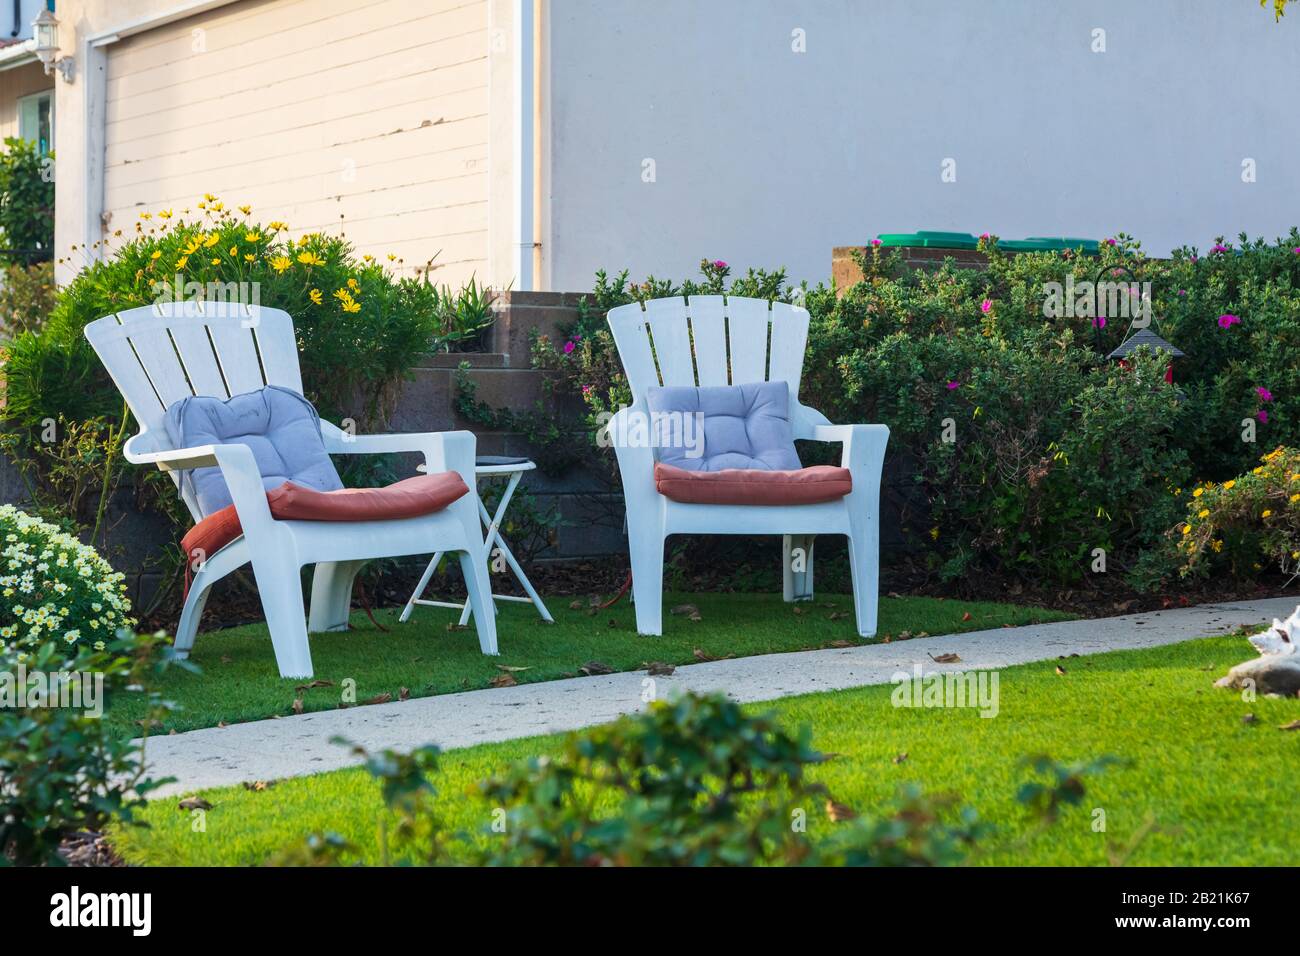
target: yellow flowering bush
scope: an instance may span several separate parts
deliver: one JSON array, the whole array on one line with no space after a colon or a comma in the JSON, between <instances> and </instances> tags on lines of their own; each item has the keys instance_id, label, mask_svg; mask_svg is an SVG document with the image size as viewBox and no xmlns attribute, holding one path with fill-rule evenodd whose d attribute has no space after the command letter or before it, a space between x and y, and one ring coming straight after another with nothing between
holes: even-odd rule
<instances>
[{"instance_id":1,"label":"yellow flowering bush","mask_svg":"<svg viewBox=\"0 0 1300 956\"><path fill-rule=\"evenodd\" d=\"M15 651L19 656L51 640L61 645L69 659L75 658L81 646L101 651L112 641L118 629L132 626L131 606L124 593L123 574L116 572L95 550L55 526L7 504L0 507L0 651Z\"/></svg>"},{"instance_id":2,"label":"yellow flowering bush","mask_svg":"<svg viewBox=\"0 0 1300 956\"><path fill-rule=\"evenodd\" d=\"M1300 449L1280 446L1262 457L1261 463L1250 472L1221 484L1205 483L1179 494L1186 498L1186 518L1170 531L1182 576L1222 573L1249 578L1269 567L1291 575L1300 572Z\"/></svg>"}]
</instances>

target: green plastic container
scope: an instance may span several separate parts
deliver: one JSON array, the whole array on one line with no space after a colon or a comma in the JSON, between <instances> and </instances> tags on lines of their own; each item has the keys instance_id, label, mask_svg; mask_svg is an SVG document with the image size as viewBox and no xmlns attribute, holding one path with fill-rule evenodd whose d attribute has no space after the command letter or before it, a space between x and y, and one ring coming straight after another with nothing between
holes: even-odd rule
<instances>
[{"instance_id":1,"label":"green plastic container","mask_svg":"<svg viewBox=\"0 0 1300 956\"><path fill-rule=\"evenodd\" d=\"M977 248L978 240L974 235L967 233L936 231L919 231L911 233L881 233L877 237L883 247L911 247L973 250Z\"/></svg>"},{"instance_id":2,"label":"green plastic container","mask_svg":"<svg viewBox=\"0 0 1300 956\"><path fill-rule=\"evenodd\" d=\"M1072 237L1029 237L1023 242L1042 243L1048 244L1039 248L1044 248L1051 251L1060 251L1077 249L1081 247L1086 254L1098 254L1100 243L1096 240ZM1009 244L1001 243L1004 247Z\"/></svg>"}]
</instances>

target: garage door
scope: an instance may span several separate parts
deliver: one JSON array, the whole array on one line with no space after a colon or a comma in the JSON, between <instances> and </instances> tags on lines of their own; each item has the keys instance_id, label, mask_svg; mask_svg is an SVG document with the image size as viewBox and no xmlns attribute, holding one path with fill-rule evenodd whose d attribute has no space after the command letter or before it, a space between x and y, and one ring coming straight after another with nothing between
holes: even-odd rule
<instances>
[{"instance_id":1,"label":"garage door","mask_svg":"<svg viewBox=\"0 0 1300 956\"><path fill-rule=\"evenodd\" d=\"M362 253L399 255L411 271L436 255L434 280L456 284L487 271L488 16L486 0L246 0L124 39L109 48L107 62L105 196L108 230L133 229L141 211L192 208L205 192L217 194L229 206L252 204L256 219L287 221L293 235L314 231L344 232Z\"/></svg>"}]
</instances>

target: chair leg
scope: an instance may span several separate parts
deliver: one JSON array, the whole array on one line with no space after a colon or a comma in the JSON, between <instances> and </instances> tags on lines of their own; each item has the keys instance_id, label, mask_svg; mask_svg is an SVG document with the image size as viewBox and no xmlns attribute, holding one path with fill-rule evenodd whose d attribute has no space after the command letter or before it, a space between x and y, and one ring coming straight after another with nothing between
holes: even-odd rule
<instances>
[{"instance_id":1,"label":"chair leg","mask_svg":"<svg viewBox=\"0 0 1300 956\"><path fill-rule=\"evenodd\" d=\"M313 676L313 671L304 610L300 564L281 553L273 552L252 558L253 569L281 677L305 678Z\"/></svg>"},{"instance_id":2,"label":"chair leg","mask_svg":"<svg viewBox=\"0 0 1300 956\"><path fill-rule=\"evenodd\" d=\"M879 521L873 516L863 515L850 519L850 533L848 537L857 627L859 635L864 638L874 636L878 626L879 567Z\"/></svg>"},{"instance_id":3,"label":"chair leg","mask_svg":"<svg viewBox=\"0 0 1300 956\"><path fill-rule=\"evenodd\" d=\"M462 551L459 556L461 567L468 593L467 605L472 611L482 653L494 656L498 654L496 629L496 616L486 564L469 551Z\"/></svg>"},{"instance_id":4,"label":"chair leg","mask_svg":"<svg viewBox=\"0 0 1300 956\"><path fill-rule=\"evenodd\" d=\"M813 580L813 555L815 535L807 534L791 534L783 536L783 597L785 602L806 601L812 600L814 595Z\"/></svg>"},{"instance_id":5,"label":"chair leg","mask_svg":"<svg viewBox=\"0 0 1300 956\"><path fill-rule=\"evenodd\" d=\"M633 579L633 599L638 633L643 635L662 636L662 603L664 551L664 537L660 528L649 528L634 521L629 521L629 542Z\"/></svg>"},{"instance_id":6,"label":"chair leg","mask_svg":"<svg viewBox=\"0 0 1300 956\"><path fill-rule=\"evenodd\" d=\"M218 578L206 576L200 571L191 583L190 589L185 601L175 635L173 649L177 657L184 659L188 657L195 641L202 614L211 590Z\"/></svg>"},{"instance_id":7,"label":"chair leg","mask_svg":"<svg viewBox=\"0 0 1300 956\"><path fill-rule=\"evenodd\" d=\"M423 595L444 553L440 551L435 553L426 567L415 589L408 600L399 617L399 622L404 623L408 621L416 603Z\"/></svg>"},{"instance_id":8,"label":"chair leg","mask_svg":"<svg viewBox=\"0 0 1300 956\"><path fill-rule=\"evenodd\" d=\"M345 631L349 625L351 597L356 576L366 562L361 560L333 562L321 562L316 565L313 576L308 632Z\"/></svg>"}]
</instances>

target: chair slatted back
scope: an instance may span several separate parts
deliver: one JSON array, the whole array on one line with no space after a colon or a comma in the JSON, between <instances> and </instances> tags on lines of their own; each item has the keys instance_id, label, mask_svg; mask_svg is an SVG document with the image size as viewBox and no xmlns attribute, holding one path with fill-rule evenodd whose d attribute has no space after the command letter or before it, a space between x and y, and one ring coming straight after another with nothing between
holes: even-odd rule
<instances>
[{"instance_id":1,"label":"chair slatted back","mask_svg":"<svg viewBox=\"0 0 1300 956\"><path fill-rule=\"evenodd\" d=\"M803 308L782 303L742 297L694 296L659 299L625 305L609 311L607 318L635 399L640 400L651 385L711 386L785 380L788 384L792 404L797 400L810 315Z\"/></svg>"},{"instance_id":2,"label":"chair slatted back","mask_svg":"<svg viewBox=\"0 0 1300 956\"><path fill-rule=\"evenodd\" d=\"M281 310L230 303L189 301L145 306L102 317L88 324L84 332L145 433L149 431L157 448L169 448L164 423L166 409L176 401L198 394L225 399L273 384L303 392L295 333L291 317ZM185 499L197 521L201 516L194 502Z\"/></svg>"}]
</instances>

